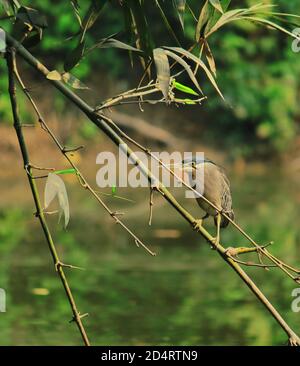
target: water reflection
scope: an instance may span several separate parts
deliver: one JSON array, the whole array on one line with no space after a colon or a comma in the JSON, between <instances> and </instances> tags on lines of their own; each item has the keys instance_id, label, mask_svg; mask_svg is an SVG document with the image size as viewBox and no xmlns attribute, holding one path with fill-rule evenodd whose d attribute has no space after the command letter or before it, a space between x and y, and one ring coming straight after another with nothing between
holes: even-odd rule
<instances>
[{"instance_id":1,"label":"water reflection","mask_svg":"<svg viewBox=\"0 0 300 366\"><path fill-rule=\"evenodd\" d=\"M286 337L274 321L234 273L202 239L190 230L189 226L170 208L155 196L154 216L152 227L148 227L148 202L143 202L150 193L144 189L130 193L136 204L113 200L112 205L126 212L125 220L158 255L154 258L135 246L134 242L118 228L94 201L87 199L85 192L79 191L73 185L70 189L71 219L67 232L61 229L54 216L49 219L63 261L84 267L85 271L67 270L71 285L80 310L91 315L84 321L93 344L130 345L156 344L195 345L256 345L285 344ZM58 278L54 273L50 256L38 224L30 214L33 205L13 205L0 210L0 287L6 289L7 299L7 312L0 314L1 331L0 345L24 344L28 345L81 344L80 338L74 324L70 324L70 310ZM233 180L235 209L238 222L262 244L274 239L274 254L281 256L290 263L300 266L298 185L283 178L276 181L268 174ZM291 311L291 292L297 286L275 269L269 272L259 269L249 269L251 274L296 331L300 332L300 316ZM246 245L245 241L231 227L222 234L223 242L229 245ZM195 202L188 200L185 205L199 217L201 213ZM121 190L119 194L131 197L129 193ZM179 200L184 196L179 193Z\"/></svg>"}]
</instances>

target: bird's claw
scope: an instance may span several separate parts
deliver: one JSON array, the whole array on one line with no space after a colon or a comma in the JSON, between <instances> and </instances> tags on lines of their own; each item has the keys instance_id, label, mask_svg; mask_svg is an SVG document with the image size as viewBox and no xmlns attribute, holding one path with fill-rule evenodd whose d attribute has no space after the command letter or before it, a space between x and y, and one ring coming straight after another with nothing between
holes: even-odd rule
<instances>
[{"instance_id":1,"label":"bird's claw","mask_svg":"<svg viewBox=\"0 0 300 366\"><path fill-rule=\"evenodd\" d=\"M193 229L194 230L198 232L199 232L202 227L203 221L203 219L197 219L199 220L195 220L192 225Z\"/></svg>"},{"instance_id":2,"label":"bird's claw","mask_svg":"<svg viewBox=\"0 0 300 366\"><path fill-rule=\"evenodd\" d=\"M220 238L217 236L218 237L213 237L210 241L212 245L211 247L212 249L216 249L219 245Z\"/></svg>"}]
</instances>

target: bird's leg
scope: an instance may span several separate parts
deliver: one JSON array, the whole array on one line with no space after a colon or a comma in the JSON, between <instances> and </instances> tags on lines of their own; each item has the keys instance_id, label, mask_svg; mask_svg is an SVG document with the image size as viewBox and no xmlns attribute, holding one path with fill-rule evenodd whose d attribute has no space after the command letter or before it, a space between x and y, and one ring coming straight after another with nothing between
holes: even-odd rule
<instances>
[{"instance_id":1,"label":"bird's leg","mask_svg":"<svg viewBox=\"0 0 300 366\"><path fill-rule=\"evenodd\" d=\"M215 246L217 247L219 246L220 236L220 232L221 218L221 214L219 211L217 214L217 219L216 223L217 229L217 233L216 237L212 240Z\"/></svg>"},{"instance_id":2,"label":"bird's leg","mask_svg":"<svg viewBox=\"0 0 300 366\"><path fill-rule=\"evenodd\" d=\"M198 232L199 232L201 227L202 227L203 221L204 220L209 217L209 214L207 213L200 219L195 220L193 224L192 225L194 230Z\"/></svg>"}]
</instances>

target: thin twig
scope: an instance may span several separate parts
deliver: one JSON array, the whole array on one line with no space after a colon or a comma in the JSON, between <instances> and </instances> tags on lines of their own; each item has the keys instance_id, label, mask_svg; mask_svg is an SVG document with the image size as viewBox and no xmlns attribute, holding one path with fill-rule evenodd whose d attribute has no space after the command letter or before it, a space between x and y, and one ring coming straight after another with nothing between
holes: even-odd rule
<instances>
[{"instance_id":1,"label":"thin twig","mask_svg":"<svg viewBox=\"0 0 300 366\"><path fill-rule=\"evenodd\" d=\"M84 327L70 287L63 269L63 266L59 265L60 261L53 239L47 224L42 208L37 187L34 180L31 176L31 172L32 166L29 160L29 156L21 126L16 95L16 90L14 76L16 70L15 57L15 50L11 48L6 51L6 55L9 81L9 92L11 103L15 128L23 159L24 165L27 169L29 173L27 175L36 207L36 215L39 219L46 239L58 274L61 280L71 307L74 320L76 323L85 345L89 347L90 343Z\"/></svg>"}]
</instances>

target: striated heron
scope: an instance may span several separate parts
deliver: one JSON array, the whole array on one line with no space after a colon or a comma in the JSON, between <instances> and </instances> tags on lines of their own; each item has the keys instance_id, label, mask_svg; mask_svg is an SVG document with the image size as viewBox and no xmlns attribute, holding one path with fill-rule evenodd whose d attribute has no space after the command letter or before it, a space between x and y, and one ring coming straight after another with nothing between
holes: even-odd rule
<instances>
[{"instance_id":1,"label":"striated heron","mask_svg":"<svg viewBox=\"0 0 300 366\"><path fill-rule=\"evenodd\" d=\"M194 189L202 185L199 183L203 183L203 189L202 193L203 197L196 198L199 205L206 213L200 220L196 220L194 227L196 231L202 226L203 220L210 216L214 216L214 221L217 228L217 235L215 239L215 244L219 244L220 232L220 228L225 228L229 225L229 220L223 216L213 207L202 198L204 197L218 208L218 210L226 214L230 219L234 220L234 213L232 207L232 200L230 188L230 183L225 173L224 169L208 159L198 159L192 158L190 159L186 159L182 161L182 167L184 171L188 173ZM196 169L203 169L203 174L199 174L200 178L196 175ZM204 181L202 182L197 182L198 178Z\"/></svg>"}]
</instances>

